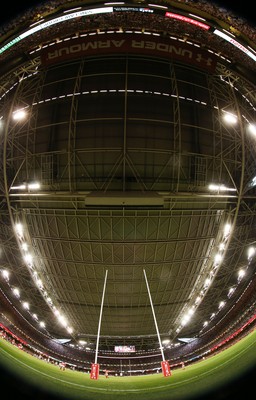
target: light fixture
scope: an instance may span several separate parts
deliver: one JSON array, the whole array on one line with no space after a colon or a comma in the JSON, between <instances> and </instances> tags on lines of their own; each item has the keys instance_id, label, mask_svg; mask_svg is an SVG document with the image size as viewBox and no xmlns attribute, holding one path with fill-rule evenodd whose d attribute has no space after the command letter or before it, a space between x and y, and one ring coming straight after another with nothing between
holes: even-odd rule
<instances>
[{"instance_id":1,"label":"light fixture","mask_svg":"<svg viewBox=\"0 0 256 400\"><path fill-rule=\"evenodd\" d=\"M249 124L248 127L248 131L252 134L256 136L256 124Z\"/></svg>"},{"instance_id":2,"label":"light fixture","mask_svg":"<svg viewBox=\"0 0 256 400\"><path fill-rule=\"evenodd\" d=\"M13 114L13 119L15 120L19 120L17 121L24 119L26 115L26 114L25 110L17 110L19 111L15 111Z\"/></svg>"},{"instance_id":3,"label":"light fixture","mask_svg":"<svg viewBox=\"0 0 256 400\"><path fill-rule=\"evenodd\" d=\"M225 112L223 117L225 121L226 122L231 125L233 125L237 123L237 116L231 113Z\"/></svg>"}]
</instances>

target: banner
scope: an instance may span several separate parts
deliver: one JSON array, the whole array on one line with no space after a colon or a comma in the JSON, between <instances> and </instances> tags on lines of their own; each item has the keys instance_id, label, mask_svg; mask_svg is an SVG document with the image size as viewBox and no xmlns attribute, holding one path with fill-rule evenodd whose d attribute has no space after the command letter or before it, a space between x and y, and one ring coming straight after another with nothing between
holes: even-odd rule
<instances>
[{"instance_id":1,"label":"banner","mask_svg":"<svg viewBox=\"0 0 256 400\"><path fill-rule=\"evenodd\" d=\"M97 380L99 376L99 364L97 364L93 363L91 366L90 380L91 379Z\"/></svg>"},{"instance_id":2,"label":"banner","mask_svg":"<svg viewBox=\"0 0 256 400\"><path fill-rule=\"evenodd\" d=\"M133 346L129 345L130 346L124 345L125 346L120 345L122 346L115 346L114 349L115 352L124 353L130 353L135 352L135 346L131 345Z\"/></svg>"},{"instance_id":3,"label":"banner","mask_svg":"<svg viewBox=\"0 0 256 400\"><path fill-rule=\"evenodd\" d=\"M143 34L113 33L101 34L76 38L66 42L57 43L47 48L41 49L41 61L43 66L62 62L76 58L80 58L103 55L115 54L119 53L124 54L134 54L154 56L164 58L177 60L187 64L192 64L201 69L205 69L212 73L216 70L217 58L214 54L211 54L204 49L173 39L165 37L157 37L150 35Z\"/></svg>"},{"instance_id":4,"label":"banner","mask_svg":"<svg viewBox=\"0 0 256 400\"><path fill-rule=\"evenodd\" d=\"M161 364L163 375L166 377L171 376L171 372L169 363L167 362L169 361L162 361Z\"/></svg>"}]
</instances>

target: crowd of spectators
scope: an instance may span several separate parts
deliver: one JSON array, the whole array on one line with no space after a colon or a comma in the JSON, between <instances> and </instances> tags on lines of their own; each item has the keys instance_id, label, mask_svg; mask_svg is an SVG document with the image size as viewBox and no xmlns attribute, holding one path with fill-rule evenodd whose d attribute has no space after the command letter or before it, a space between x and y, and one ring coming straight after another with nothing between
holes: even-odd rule
<instances>
[{"instance_id":1,"label":"crowd of spectators","mask_svg":"<svg viewBox=\"0 0 256 400\"><path fill-rule=\"evenodd\" d=\"M251 279L247 284L242 295L228 313L224 312L217 324L212 323L209 328L203 331L189 342L164 347L165 358L169 362L171 369L182 368L183 364L187 365L216 353L232 345L256 328L256 279ZM0 289L0 337L9 341L14 345L44 361L57 365L63 370L66 368L89 373L95 358L95 348L80 348L68 343L62 344L47 331L43 332L27 321L7 296L4 291ZM101 371L108 370L110 375L121 375L131 375L157 373L161 367L162 355L159 349L155 348L126 354L118 354L114 351L99 349L98 358L100 365Z\"/></svg>"},{"instance_id":2,"label":"crowd of spectators","mask_svg":"<svg viewBox=\"0 0 256 400\"><path fill-rule=\"evenodd\" d=\"M49 362L58 366L63 370L67 368L89 373L95 358L95 351L92 349L83 349L67 344L61 344L49 334L43 333L27 322L18 312L0 290L0 298L3 310L5 311L0 314L0 336L10 341L12 344L44 361ZM234 314L240 316L229 315L213 330L208 330L202 335L187 343L183 343L178 346L164 347L165 356L169 363L172 369L180 368L184 368L183 363L187 365L209 356L233 344L251 331L255 329L256 324L255 303L255 296L254 295L249 303L242 301L237 303L238 311L234 309ZM162 356L160 350L144 351L132 354L117 354L113 351L109 351L99 350L98 358L100 365L101 371L108 370L111 375L120 375L120 371L125 375L133 375L154 373L158 373L161 366ZM11 311L16 315L13 318L15 323L7 318ZM248 290L248 296L250 296L250 290ZM255 289L251 286L251 290Z\"/></svg>"},{"instance_id":3,"label":"crowd of spectators","mask_svg":"<svg viewBox=\"0 0 256 400\"><path fill-rule=\"evenodd\" d=\"M20 42L8 50L7 56L13 56L18 53L33 49L40 43L47 43L53 31L56 39L61 39L76 32L78 36L84 33L98 30L103 31L109 29L120 29L124 31L131 29L149 30L159 32L163 35L174 35L185 40L190 39L207 48L211 48L218 53L222 53L242 64L247 64L250 68L255 70L255 63L243 53L238 51L231 45L209 32L205 32L189 24L183 25L172 19L168 19L156 14L151 15L133 12L118 12L114 13L98 15L68 21L65 25L65 29L61 24L51 27ZM7 323L15 334L29 344L25 346L8 335L5 331L1 331L1 336L8 339L14 340L13 344L21 346L35 355L49 362L60 363L88 372L94 359L94 352L86 352L86 358L84 352L58 343L52 338L42 334L31 326L24 327L24 323L18 315L15 324L8 321L3 312L2 317L3 323ZM212 348L220 342L225 343L226 339L254 314L255 303L239 314L239 318L234 323L231 315L224 319L218 328L218 336L210 331L190 343L165 351L172 367L180 367L184 361L191 362L205 355ZM162 4L179 7L179 3L190 6L211 16L217 21L224 22L233 33L244 40L248 39L252 42L256 40L256 30L250 23L239 16L234 15L230 10L225 10L211 2L203 0L193 1L194 0L181 1L158 1ZM58 12L62 7L75 6L76 2L69 0L58 0L40 3L0 27L1 43L25 27L38 20ZM126 370L140 371L144 373L151 371L158 372L162 354L156 356L152 354L145 357L134 358L122 358L122 367ZM120 370L120 358L106 356L100 353L99 357L102 367L116 373ZM255 326L255 322L237 336L231 339L236 340Z\"/></svg>"},{"instance_id":4,"label":"crowd of spectators","mask_svg":"<svg viewBox=\"0 0 256 400\"><path fill-rule=\"evenodd\" d=\"M116 13L93 15L73 20L65 23L65 28L60 24L55 25L37 34L32 35L21 41L12 48L8 50L8 55L12 56L27 51L40 43L42 44L48 41L54 30L55 40L74 34L74 30L78 34L99 30L103 31L109 29L133 29L148 30L158 32L164 35L174 35L186 40L190 39L207 48L211 49L217 53L225 54L232 59L242 64L247 64L250 68L255 69L254 62L247 57L246 55L224 40L209 32L204 31L184 22L177 23L175 19L165 18L157 14L145 14L137 12L114 12ZM242 17L235 15L232 11L224 9L214 3L205 0L193 1L180 1L167 2L163 1L159 1L160 4L176 7L183 5L198 9L198 13L203 12L216 22L222 24L240 39L254 42L256 38L256 29L247 21ZM63 10L73 7L80 2L57 0L55 1L43 2L28 10L0 27L2 44L8 38L15 37L15 34L42 18L56 15Z\"/></svg>"},{"instance_id":5,"label":"crowd of spectators","mask_svg":"<svg viewBox=\"0 0 256 400\"><path fill-rule=\"evenodd\" d=\"M227 9L220 6L218 2L211 2L207 0L175 0L177 1L158 0L158 3L166 6L179 8L183 4L189 7L192 7L212 17L216 20L225 22L230 29L237 35L243 35L253 41L254 43L256 38L256 30L252 23L240 15L236 15L231 9ZM29 8L23 13L16 16L11 20L6 22L0 29L0 33L2 37L9 32L17 28L17 25L21 27L27 24L30 24L40 19L56 12L59 10L75 7L81 2L79 2L72 0L60 0L37 2L33 8ZM142 4L148 4L145 0Z\"/></svg>"}]
</instances>

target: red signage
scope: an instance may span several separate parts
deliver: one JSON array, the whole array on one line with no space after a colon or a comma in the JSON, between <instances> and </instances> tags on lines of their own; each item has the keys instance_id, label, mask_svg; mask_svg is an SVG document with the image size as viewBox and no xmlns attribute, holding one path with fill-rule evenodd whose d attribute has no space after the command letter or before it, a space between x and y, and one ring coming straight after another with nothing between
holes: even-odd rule
<instances>
[{"instance_id":1,"label":"red signage","mask_svg":"<svg viewBox=\"0 0 256 400\"><path fill-rule=\"evenodd\" d=\"M197 20L187 17L183 15L170 12L166 12L165 15L166 17L171 18L177 19L191 24L203 29L208 30L210 29L210 26Z\"/></svg>"},{"instance_id":2,"label":"red signage","mask_svg":"<svg viewBox=\"0 0 256 400\"><path fill-rule=\"evenodd\" d=\"M171 372L169 363L167 362L169 361L162 361L161 363L162 371L164 376L167 377L171 376Z\"/></svg>"},{"instance_id":3,"label":"red signage","mask_svg":"<svg viewBox=\"0 0 256 400\"><path fill-rule=\"evenodd\" d=\"M179 41L171 38L140 34L116 33L111 34L106 33L104 34L96 34L92 36L79 37L66 42L57 43L47 48L41 49L41 59L42 65L47 65L62 62L76 58L80 58L97 55L122 53L146 55L178 60L187 64L192 64L202 69L205 69L213 73L215 70L217 62L217 57L203 49L184 42Z\"/></svg>"},{"instance_id":4,"label":"red signage","mask_svg":"<svg viewBox=\"0 0 256 400\"><path fill-rule=\"evenodd\" d=\"M99 364L95 363L94 362L91 366L90 379L92 379L97 380L99 376Z\"/></svg>"}]
</instances>

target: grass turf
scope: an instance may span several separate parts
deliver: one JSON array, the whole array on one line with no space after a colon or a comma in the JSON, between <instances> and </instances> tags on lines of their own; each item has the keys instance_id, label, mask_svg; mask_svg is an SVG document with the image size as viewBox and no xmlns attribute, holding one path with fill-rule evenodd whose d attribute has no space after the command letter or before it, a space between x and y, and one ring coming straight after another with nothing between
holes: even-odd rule
<instances>
[{"instance_id":1,"label":"grass turf","mask_svg":"<svg viewBox=\"0 0 256 400\"><path fill-rule=\"evenodd\" d=\"M186 366L185 370L180 369L172 370L172 377L163 377L162 373L143 376L110 377L106 379L102 374L96 381L90 379L89 374L70 370L61 371L58 366L52 365L38 359L17 348L7 341L0 339L0 364L4 371L8 371L11 375L10 382L17 383L16 388L25 394L33 393L34 399L40 393L43 398L56 397L64 399L105 400L127 399L132 400L183 400L203 398L210 399L212 394L214 399L223 398L216 395L218 390L222 390L223 396L228 385L235 386L240 378L251 372L256 365L256 329L232 346L225 350L193 364ZM11 386L9 382L9 389L15 389L15 384Z\"/></svg>"}]
</instances>

